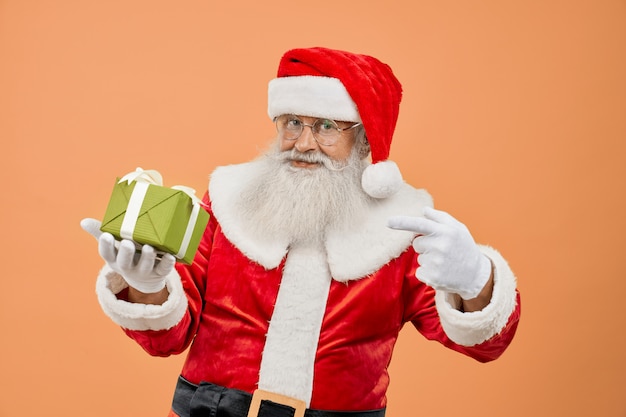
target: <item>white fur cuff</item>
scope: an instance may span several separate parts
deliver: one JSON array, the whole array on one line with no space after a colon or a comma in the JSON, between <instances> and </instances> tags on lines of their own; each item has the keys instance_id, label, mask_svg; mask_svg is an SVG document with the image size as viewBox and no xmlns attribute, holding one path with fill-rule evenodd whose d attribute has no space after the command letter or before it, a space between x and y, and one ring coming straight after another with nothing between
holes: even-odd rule
<instances>
[{"instance_id":1,"label":"white fur cuff","mask_svg":"<svg viewBox=\"0 0 626 417\"><path fill-rule=\"evenodd\" d=\"M169 298L161 305L152 305L133 303L118 299L116 295L128 285L120 275L105 265L100 272L96 284L96 293L100 304L104 312L108 316L117 324L126 329L139 331L152 330L166 330L176 325L184 316L187 310L187 300L182 285L180 277L174 268L167 277L166 286L169 292Z\"/></svg>"},{"instance_id":2,"label":"white fur cuff","mask_svg":"<svg viewBox=\"0 0 626 417\"><path fill-rule=\"evenodd\" d=\"M481 343L500 333L507 323L516 306L516 278L504 258L494 248L479 245L481 251L492 261L494 268L494 286L492 298L490 304L480 311L464 313L456 309L453 303L452 294L441 291L437 291L435 299L442 326L448 337L457 344L465 346L473 346Z\"/></svg>"}]
</instances>

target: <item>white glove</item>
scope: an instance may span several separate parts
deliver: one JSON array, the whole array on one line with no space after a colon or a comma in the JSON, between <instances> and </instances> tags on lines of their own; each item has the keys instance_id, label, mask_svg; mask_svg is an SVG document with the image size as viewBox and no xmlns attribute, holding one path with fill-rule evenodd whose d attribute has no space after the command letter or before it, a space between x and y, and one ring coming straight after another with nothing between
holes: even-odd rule
<instances>
[{"instance_id":1,"label":"white glove","mask_svg":"<svg viewBox=\"0 0 626 417\"><path fill-rule=\"evenodd\" d=\"M136 249L135 243L130 240L125 239L119 242L109 233L104 233L100 231L101 222L95 219L86 218L81 221L81 227L96 238L99 243L99 253L113 271L122 276L128 285L144 293L157 293L165 287L166 276L172 271L176 261L173 255L165 253L159 261L155 249L149 245L143 245L139 254Z\"/></svg>"},{"instance_id":2,"label":"white glove","mask_svg":"<svg viewBox=\"0 0 626 417\"><path fill-rule=\"evenodd\" d=\"M466 226L447 213L428 207L423 211L424 217L395 216L388 219L388 227L415 232L418 236L413 240L413 247L419 255L419 266L416 272L416 277L421 281L437 290L459 294L463 299L467 300L477 297L491 276L491 262L479 249Z\"/></svg>"}]
</instances>

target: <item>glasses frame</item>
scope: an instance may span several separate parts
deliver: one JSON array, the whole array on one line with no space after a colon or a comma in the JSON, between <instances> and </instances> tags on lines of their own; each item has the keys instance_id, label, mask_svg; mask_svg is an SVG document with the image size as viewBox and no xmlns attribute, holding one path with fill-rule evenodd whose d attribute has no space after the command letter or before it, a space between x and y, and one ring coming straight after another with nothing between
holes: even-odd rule
<instances>
[{"instance_id":1,"label":"glasses frame","mask_svg":"<svg viewBox=\"0 0 626 417\"><path fill-rule=\"evenodd\" d=\"M282 139L289 141L295 141L301 137L305 127L309 127L311 129L313 138L319 145L324 146L330 146L335 145L344 131L348 131L353 129L363 124L361 122L357 122L350 126L345 128L340 128L335 120L327 118L317 118L312 124L308 124L304 122L301 118L296 115L290 114L285 114L274 117L273 121L275 124L277 131ZM302 127L299 134L293 138L285 138L278 126L278 119L284 116L290 116L300 121ZM331 144L327 141L320 141L314 129L315 125L321 121L328 121L333 123L335 129L339 132L339 136Z\"/></svg>"}]
</instances>

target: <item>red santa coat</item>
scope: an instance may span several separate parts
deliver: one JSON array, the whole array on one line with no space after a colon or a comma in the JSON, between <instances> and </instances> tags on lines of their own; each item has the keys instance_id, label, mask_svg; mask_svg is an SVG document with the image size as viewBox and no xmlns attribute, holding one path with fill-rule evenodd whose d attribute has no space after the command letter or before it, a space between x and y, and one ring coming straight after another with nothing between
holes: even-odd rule
<instances>
[{"instance_id":1,"label":"red santa coat","mask_svg":"<svg viewBox=\"0 0 626 417\"><path fill-rule=\"evenodd\" d=\"M193 265L179 265L168 279L169 300L161 306L145 306L125 302L124 281L105 267L98 281L98 295L104 311L150 354L161 356L180 353L191 346L181 375L193 383L205 381L250 392L259 387L302 399L312 408L335 410L367 410L385 407L389 379L387 369L398 334L405 323L410 322L426 337L480 361L490 361L500 356L512 340L520 314L519 295L515 288L515 278L503 258L492 248L480 247L494 265L494 294L491 304L482 311L464 314L455 309L448 294L436 292L415 278L418 258L411 245L413 234L385 228L386 219L393 214L419 215L423 206L433 204L427 193L407 185L396 195L375 206L359 227L330 232L320 247L293 248L279 235L255 237L240 228L236 208L239 191L254 172L255 163L219 168L213 175L205 201L210 209L211 218ZM302 281L311 283L302 290Z\"/></svg>"}]
</instances>

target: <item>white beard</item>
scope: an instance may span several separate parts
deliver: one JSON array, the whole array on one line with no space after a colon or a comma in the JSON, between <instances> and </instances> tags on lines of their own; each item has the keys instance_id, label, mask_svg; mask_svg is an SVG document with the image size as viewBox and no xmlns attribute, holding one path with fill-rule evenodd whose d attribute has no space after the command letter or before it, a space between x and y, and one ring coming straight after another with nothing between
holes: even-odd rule
<instances>
[{"instance_id":1,"label":"white beard","mask_svg":"<svg viewBox=\"0 0 626 417\"><path fill-rule=\"evenodd\" d=\"M329 227L340 228L349 227L360 220L372 198L363 191L361 184L362 173L368 162L359 158L355 150L344 164L332 160L320 152L303 154L295 150L280 152L276 146L257 160L259 168L257 175L242 192L240 205L241 217L246 223L247 230L259 236L273 235L287 238L291 244L302 242L312 243L322 241ZM322 163L317 169L293 168L290 163L292 159Z\"/></svg>"}]
</instances>

